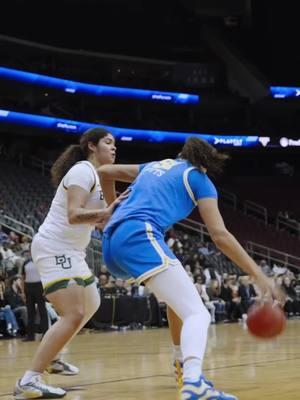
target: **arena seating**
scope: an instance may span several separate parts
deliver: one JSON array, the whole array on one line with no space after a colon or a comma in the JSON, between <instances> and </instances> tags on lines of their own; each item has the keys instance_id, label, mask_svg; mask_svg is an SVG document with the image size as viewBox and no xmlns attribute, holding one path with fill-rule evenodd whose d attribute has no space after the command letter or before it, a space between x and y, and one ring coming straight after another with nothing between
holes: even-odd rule
<instances>
[{"instance_id":1,"label":"arena seating","mask_svg":"<svg viewBox=\"0 0 300 400\"><path fill-rule=\"evenodd\" d=\"M31 226L36 230L41 222L37 213L38 209L42 204L49 205L53 195L53 189L47 176L42 176L40 173L29 168L21 168L12 162L6 161L0 161L0 189L2 200L2 206L6 214ZM293 255L300 256L299 240L283 231L276 231L274 226L264 224L263 222L245 214L226 205L221 202L221 211L227 226L233 232L245 246L247 240L288 253ZM277 196L270 190L269 198L276 202ZM263 191L258 190L252 194L262 195Z\"/></svg>"}]
</instances>

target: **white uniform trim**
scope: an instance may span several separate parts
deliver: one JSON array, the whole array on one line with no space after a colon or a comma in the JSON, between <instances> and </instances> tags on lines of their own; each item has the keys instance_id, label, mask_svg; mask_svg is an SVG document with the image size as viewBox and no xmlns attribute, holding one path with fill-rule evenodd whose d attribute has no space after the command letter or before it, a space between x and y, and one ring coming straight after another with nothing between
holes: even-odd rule
<instances>
[{"instance_id":1,"label":"white uniform trim","mask_svg":"<svg viewBox=\"0 0 300 400\"><path fill-rule=\"evenodd\" d=\"M195 198L194 194L188 181L188 175L190 171L196 169L195 167L190 167L184 171L183 177L183 181L186 189L190 197L195 205L196 207L197 203L197 202Z\"/></svg>"},{"instance_id":2,"label":"white uniform trim","mask_svg":"<svg viewBox=\"0 0 300 400\"><path fill-rule=\"evenodd\" d=\"M162 262L161 265L158 266L148 271L141 275L136 279L133 278L128 280L127 282L130 283L136 282L138 285L142 283L144 281L165 270L172 266L176 265L179 261L176 259L171 259L164 251L161 247L158 242L155 238L153 234L153 229L150 223L146 222L145 221L146 233L148 238L150 242L160 257Z\"/></svg>"},{"instance_id":3,"label":"white uniform trim","mask_svg":"<svg viewBox=\"0 0 300 400\"><path fill-rule=\"evenodd\" d=\"M151 243L154 248L161 258L163 264L164 262L165 264L165 259L169 257L164 253L164 252L155 238L153 234L153 230L151 224L147 222L145 222L147 236Z\"/></svg>"}]
</instances>

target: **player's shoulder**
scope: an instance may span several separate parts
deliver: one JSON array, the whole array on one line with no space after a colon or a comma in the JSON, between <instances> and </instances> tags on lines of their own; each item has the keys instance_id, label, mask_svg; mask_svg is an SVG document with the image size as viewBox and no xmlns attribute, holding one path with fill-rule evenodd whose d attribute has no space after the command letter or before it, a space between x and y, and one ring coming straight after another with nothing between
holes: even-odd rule
<instances>
[{"instance_id":1,"label":"player's shoulder","mask_svg":"<svg viewBox=\"0 0 300 400\"><path fill-rule=\"evenodd\" d=\"M204 184L210 186L214 186L214 184L210 178L205 172L200 170L200 169L194 167L194 168L189 169L188 178L189 182L193 183L194 184Z\"/></svg>"},{"instance_id":2,"label":"player's shoulder","mask_svg":"<svg viewBox=\"0 0 300 400\"><path fill-rule=\"evenodd\" d=\"M75 164L71 167L67 173L67 174L71 175L75 173L81 173L95 175L96 173L96 171L92 164L90 162L83 160L85 161L80 161Z\"/></svg>"}]
</instances>

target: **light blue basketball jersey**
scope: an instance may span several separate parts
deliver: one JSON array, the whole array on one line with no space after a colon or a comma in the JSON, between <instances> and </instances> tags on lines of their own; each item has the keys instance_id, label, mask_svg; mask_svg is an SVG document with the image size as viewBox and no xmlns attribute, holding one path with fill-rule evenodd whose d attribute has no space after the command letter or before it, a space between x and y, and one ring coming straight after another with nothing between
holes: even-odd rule
<instances>
[{"instance_id":1,"label":"light blue basketball jersey","mask_svg":"<svg viewBox=\"0 0 300 400\"><path fill-rule=\"evenodd\" d=\"M167 159L157 162L153 162L141 165L139 175L130 187L131 191L128 198L120 204L114 212L106 227L104 232L110 233L122 222L129 219L136 219L149 222L162 231L164 231L173 224L187 217L192 211L197 204L197 200L204 198L217 198L217 191L214 185L207 175L194 167L187 161L182 159Z\"/></svg>"}]
</instances>

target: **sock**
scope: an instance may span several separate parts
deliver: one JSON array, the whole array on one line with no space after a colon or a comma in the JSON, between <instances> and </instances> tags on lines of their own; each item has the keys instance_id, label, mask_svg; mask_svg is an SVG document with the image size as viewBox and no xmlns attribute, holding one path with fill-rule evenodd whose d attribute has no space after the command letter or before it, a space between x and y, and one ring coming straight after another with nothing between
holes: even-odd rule
<instances>
[{"instance_id":1,"label":"sock","mask_svg":"<svg viewBox=\"0 0 300 400\"><path fill-rule=\"evenodd\" d=\"M173 345L173 356L175 362L177 360L181 362L183 361L183 359L182 353L180 345Z\"/></svg>"},{"instance_id":2,"label":"sock","mask_svg":"<svg viewBox=\"0 0 300 400\"><path fill-rule=\"evenodd\" d=\"M32 381L32 378L37 375L42 375L42 373L29 370L27 370L24 375L22 379L21 380L21 385L25 385Z\"/></svg>"},{"instance_id":3,"label":"sock","mask_svg":"<svg viewBox=\"0 0 300 400\"><path fill-rule=\"evenodd\" d=\"M198 358L190 358L185 361L184 360L183 375L184 381L195 382L197 382L202 372L201 367L202 369L202 360Z\"/></svg>"}]
</instances>

